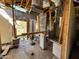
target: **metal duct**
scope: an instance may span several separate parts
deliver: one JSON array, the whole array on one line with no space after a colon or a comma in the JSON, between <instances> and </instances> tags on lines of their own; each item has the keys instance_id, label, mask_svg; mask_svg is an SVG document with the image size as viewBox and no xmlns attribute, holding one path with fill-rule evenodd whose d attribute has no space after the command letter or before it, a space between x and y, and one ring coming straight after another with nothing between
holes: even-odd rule
<instances>
[{"instance_id":1,"label":"metal duct","mask_svg":"<svg viewBox=\"0 0 79 59\"><path fill-rule=\"evenodd\" d=\"M38 13L42 13L43 11L42 7L43 3L43 0L32 0L32 6L31 11Z\"/></svg>"},{"instance_id":2,"label":"metal duct","mask_svg":"<svg viewBox=\"0 0 79 59\"><path fill-rule=\"evenodd\" d=\"M37 6L42 7L43 3L43 0L32 0L32 5L33 5Z\"/></svg>"},{"instance_id":3,"label":"metal duct","mask_svg":"<svg viewBox=\"0 0 79 59\"><path fill-rule=\"evenodd\" d=\"M55 6L59 6L61 4L61 0L50 0L55 3Z\"/></svg>"},{"instance_id":4,"label":"metal duct","mask_svg":"<svg viewBox=\"0 0 79 59\"><path fill-rule=\"evenodd\" d=\"M42 13L43 11L44 10L40 7L35 5L32 5L31 12Z\"/></svg>"},{"instance_id":5,"label":"metal duct","mask_svg":"<svg viewBox=\"0 0 79 59\"><path fill-rule=\"evenodd\" d=\"M50 2L48 0L44 0L43 3L43 8L51 7L50 6Z\"/></svg>"}]
</instances>

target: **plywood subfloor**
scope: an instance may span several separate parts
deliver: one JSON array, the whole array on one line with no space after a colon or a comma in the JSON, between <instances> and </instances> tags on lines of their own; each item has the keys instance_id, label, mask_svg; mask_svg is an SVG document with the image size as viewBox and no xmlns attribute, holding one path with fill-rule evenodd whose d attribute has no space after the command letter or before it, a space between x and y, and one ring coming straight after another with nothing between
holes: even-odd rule
<instances>
[{"instance_id":1,"label":"plywood subfloor","mask_svg":"<svg viewBox=\"0 0 79 59\"><path fill-rule=\"evenodd\" d=\"M50 48L50 47L46 50L42 50L40 47L38 42L36 42L35 46L31 46L30 43L30 41L28 39L27 41L21 40L20 45L20 47L16 49L12 49L9 53L9 54L2 58L5 59L52 59L52 52ZM34 54L35 55L31 55L32 51Z\"/></svg>"}]
</instances>

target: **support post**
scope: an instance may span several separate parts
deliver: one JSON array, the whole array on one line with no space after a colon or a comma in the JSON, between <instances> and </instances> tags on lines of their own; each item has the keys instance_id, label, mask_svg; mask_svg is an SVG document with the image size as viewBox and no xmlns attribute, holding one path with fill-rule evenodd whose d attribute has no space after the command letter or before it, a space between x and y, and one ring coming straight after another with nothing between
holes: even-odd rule
<instances>
[{"instance_id":1,"label":"support post","mask_svg":"<svg viewBox=\"0 0 79 59\"><path fill-rule=\"evenodd\" d=\"M26 3L25 8L27 8L29 3L30 3L30 0L27 0Z\"/></svg>"},{"instance_id":2,"label":"support post","mask_svg":"<svg viewBox=\"0 0 79 59\"><path fill-rule=\"evenodd\" d=\"M12 11L13 21L13 25L12 30L13 28L13 35L15 39L16 37L16 30L15 25L16 21L14 11L13 4L14 6L14 0L12 0Z\"/></svg>"},{"instance_id":3,"label":"support post","mask_svg":"<svg viewBox=\"0 0 79 59\"><path fill-rule=\"evenodd\" d=\"M29 33L29 18L27 21L27 33ZM29 36L30 35L27 35L27 40Z\"/></svg>"},{"instance_id":4,"label":"support post","mask_svg":"<svg viewBox=\"0 0 79 59\"><path fill-rule=\"evenodd\" d=\"M16 26L15 28L16 23L16 19L14 10L13 6L14 4L14 0L12 0L12 10L13 22L13 28L12 26L13 34L13 42L12 40L13 44L13 48L18 48L19 44L19 39L21 38L17 38L16 33Z\"/></svg>"},{"instance_id":5,"label":"support post","mask_svg":"<svg viewBox=\"0 0 79 59\"><path fill-rule=\"evenodd\" d=\"M51 24L53 24L52 20L51 11L49 9L49 27L51 32L53 29L53 25Z\"/></svg>"},{"instance_id":6,"label":"support post","mask_svg":"<svg viewBox=\"0 0 79 59\"><path fill-rule=\"evenodd\" d=\"M2 50L1 41L1 33L0 35L0 55Z\"/></svg>"},{"instance_id":7,"label":"support post","mask_svg":"<svg viewBox=\"0 0 79 59\"><path fill-rule=\"evenodd\" d=\"M20 6L22 6L24 0L21 0Z\"/></svg>"},{"instance_id":8,"label":"support post","mask_svg":"<svg viewBox=\"0 0 79 59\"><path fill-rule=\"evenodd\" d=\"M40 16L37 16L37 32L40 32Z\"/></svg>"},{"instance_id":9,"label":"support post","mask_svg":"<svg viewBox=\"0 0 79 59\"><path fill-rule=\"evenodd\" d=\"M47 15L45 13L44 24L44 31L47 31L46 25L47 27L46 22L46 17Z\"/></svg>"}]
</instances>

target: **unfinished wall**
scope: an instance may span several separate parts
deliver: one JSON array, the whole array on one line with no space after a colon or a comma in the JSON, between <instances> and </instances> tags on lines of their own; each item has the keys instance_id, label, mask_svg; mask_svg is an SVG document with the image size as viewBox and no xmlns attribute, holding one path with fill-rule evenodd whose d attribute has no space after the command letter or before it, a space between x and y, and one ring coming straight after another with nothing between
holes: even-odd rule
<instances>
[{"instance_id":1,"label":"unfinished wall","mask_svg":"<svg viewBox=\"0 0 79 59\"><path fill-rule=\"evenodd\" d=\"M64 22L63 31L63 37L62 50L62 58L60 59L69 59L69 55L70 49L72 45L71 41L72 39L73 40L74 36L74 27L75 17L75 13L73 5L73 1L71 0L66 0L65 2L64 13L63 17L64 16L63 18ZM72 41L72 42L73 42L73 41Z\"/></svg>"},{"instance_id":2,"label":"unfinished wall","mask_svg":"<svg viewBox=\"0 0 79 59\"><path fill-rule=\"evenodd\" d=\"M73 43L75 32L76 28L76 24L75 21L76 23L75 14L75 9L74 11L75 7L74 9L73 5L72 3L71 8L70 19L69 23L70 27L69 25L69 31L71 42L71 48Z\"/></svg>"},{"instance_id":3,"label":"unfinished wall","mask_svg":"<svg viewBox=\"0 0 79 59\"><path fill-rule=\"evenodd\" d=\"M68 49L67 54L69 58L69 55L68 50L70 52L71 49L74 41L75 33L75 28L76 30L75 26L76 28L75 23L75 19L76 21L75 16L75 12L74 8L75 10L73 3L74 2L71 2L70 11L69 24L68 37L68 48L67 46Z\"/></svg>"},{"instance_id":4,"label":"unfinished wall","mask_svg":"<svg viewBox=\"0 0 79 59\"><path fill-rule=\"evenodd\" d=\"M0 17L0 31L1 37L1 41L2 45L4 43L10 42L12 37L12 25L7 21L9 20L7 20L1 16Z\"/></svg>"}]
</instances>

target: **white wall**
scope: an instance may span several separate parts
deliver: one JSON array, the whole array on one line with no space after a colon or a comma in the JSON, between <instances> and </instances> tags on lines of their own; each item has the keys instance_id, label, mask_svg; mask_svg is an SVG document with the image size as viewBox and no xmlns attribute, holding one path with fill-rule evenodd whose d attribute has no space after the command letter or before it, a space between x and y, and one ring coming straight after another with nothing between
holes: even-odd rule
<instances>
[{"instance_id":1,"label":"white wall","mask_svg":"<svg viewBox=\"0 0 79 59\"><path fill-rule=\"evenodd\" d=\"M61 58L61 44L60 44L57 42L53 41L53 54L59 59ZM54 56L53 58L55 58Z\"/></svg>"}]
</instances>

